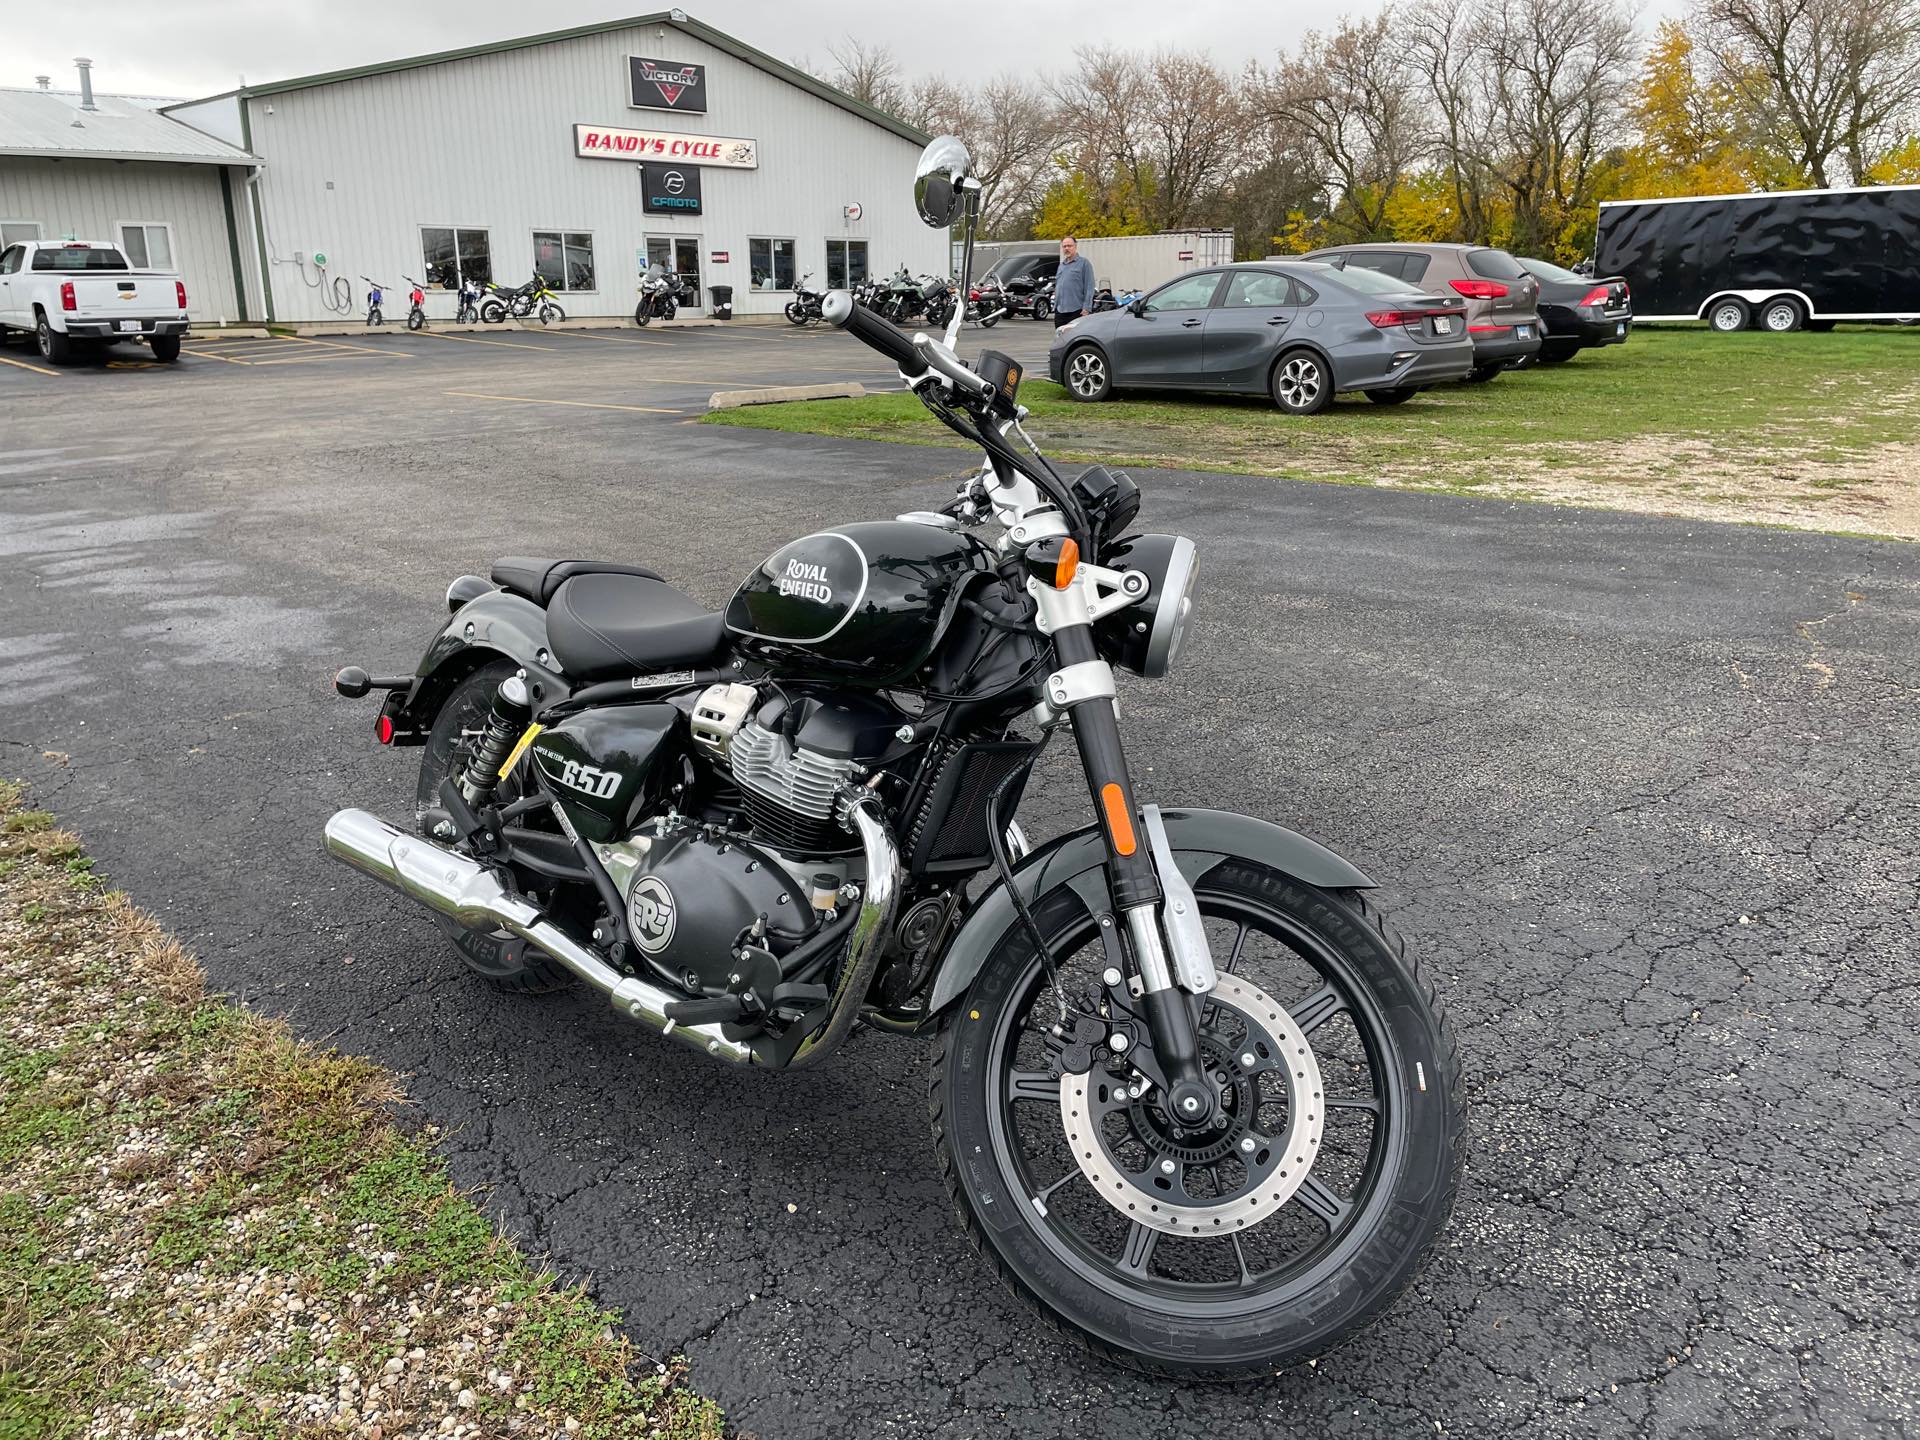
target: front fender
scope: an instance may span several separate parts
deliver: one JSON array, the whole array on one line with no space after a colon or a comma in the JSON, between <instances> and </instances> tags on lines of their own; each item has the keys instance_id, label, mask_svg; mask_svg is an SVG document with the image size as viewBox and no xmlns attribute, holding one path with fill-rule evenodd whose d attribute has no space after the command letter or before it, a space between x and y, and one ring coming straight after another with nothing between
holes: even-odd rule
<instances>
[{"instance_id":1,"label":"front fender","mask_svg":"<svg viewBox=\"0 0 1920 1440\"><path fill-rule=\"evenodd\" d=\"M1182 874L1196 887L1203 876L1228 859L1241 859L1280 871L1295 879L1322 888L1374 888L1374 883L1354 865L1311 838L1255 817L1200 808L1162 811L1169 843ZM1072 888L1093 915L1112 908L1105 875L1105 842L1098 829L1091 827L1063 835L1031 853L1014 870L1014 880L1030 909L1037 909L1047 895L1063 886ZM928 1006L929 1019L960 998L1008 930L1018 923L1017 911L1004 883L998 883L977 901L944 953Z\"/></svg>"},{"instance_id":2,"label":"front fender","mask_svg":"<svg viewBox=\"0 0 1920 1440\"><path fill-rule=\"evenodd\" d=\"M460 608L434 638L419 663L403 707L409 718L423 729L429 727L445 696L469 673L496 658L506 658L525 670L537 705L565 696L571 688L551 657L544 609L533 602L504 590L489 590Z\"/></svg>"}]
</instances>

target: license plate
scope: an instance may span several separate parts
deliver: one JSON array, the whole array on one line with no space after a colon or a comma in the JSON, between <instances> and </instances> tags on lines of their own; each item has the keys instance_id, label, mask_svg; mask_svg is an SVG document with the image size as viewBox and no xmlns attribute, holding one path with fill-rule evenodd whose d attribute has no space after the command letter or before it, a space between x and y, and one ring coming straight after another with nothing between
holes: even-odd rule
<instances>
[{"instance_id":1,"label":"license plate","mask_svg":"<svg viewBox=\"0 0 1920 1440\"><path fill-rule=\"evenodd\" d=\"M1452 317L1435 317L1434 322L1434 330L1436 334L1449 334L1454 333L1454 323Z\"/></svg>"},{"instance_id":2,"label":"license plate","mask_svg":"<svg viewBox=\"0 0 1920 1440\"><path fill-rule=\"evenodd\" d=\"M137 320L123 320L118 322L118 329L123 332L139 332L141 328L141 322Z\"/></svg>"},{"instance_id":3,"label":"license plate","mask_svg":"<svg viewBox=\"0 0 1920 1440\"><path fill-rule=\"evenodd\" d=\"M1533 327L1530 325L1519 325L1517 328L1518 337L1522 339L1533 338Z\"/></svg>"}]
</instances>

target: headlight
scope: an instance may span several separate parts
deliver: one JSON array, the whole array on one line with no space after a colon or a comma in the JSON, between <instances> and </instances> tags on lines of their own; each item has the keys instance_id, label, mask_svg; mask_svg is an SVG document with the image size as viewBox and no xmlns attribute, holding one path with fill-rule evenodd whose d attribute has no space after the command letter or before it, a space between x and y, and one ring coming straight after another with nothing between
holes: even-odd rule
<instances>
[{"instance_id":1,"label":"headlight","mask_svg":"<svg viewBox=\"0 0 1920 1440\"><path fill-rule=\"evenodd\" d=\"M1188 630L1197 568L1197 551L1190 538L1169 535L1143 535L1130 538L1103 551L1100 562L1113 568L1138 570L1147 575L1150 586L1145 600L1101 618L1094 626L1096 646L1107 660L1151 679L1166 674L1178 656Z\"/></svg>"}]
</instances>

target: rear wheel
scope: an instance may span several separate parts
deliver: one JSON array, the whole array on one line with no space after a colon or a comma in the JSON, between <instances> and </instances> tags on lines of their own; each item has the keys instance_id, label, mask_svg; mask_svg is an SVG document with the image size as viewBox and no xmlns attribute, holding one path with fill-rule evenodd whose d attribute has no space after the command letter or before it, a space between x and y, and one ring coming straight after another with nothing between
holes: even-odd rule
<instances>
[{"instance_id":1,"label":"rear wheel","mask_svg":"<svg viewBox=\"0 0 1920 1440\"><path fill-rule=\"evenodd\" d=\"M1560 364L1572 360L1577 354L1580 347L1576 345L1544 345L1538 354L1538 361L1542 364Z\"/></svg>"},{"instance_id":2,"label":"rear wheel","mask_svg":"<svg viewBox=\"0 0 1920 1440\"><path fill-rule=\"evenodd\" d=\"M495 690L518 667L502 660L482 667L457 685L439 709L423 751L416 795L416 811L426 834L426 812L438 807L440 783L467 763L471 743L486 728ZM439 922L469 968L499 989L535 995L563 989L574 983L570 972L526 941L503 930L489 934L467 929L441 916ZM522 793L517 776L509 775L495 792L496 801L507 801Z\"/></svg>"},{"instance_id":3,"label":"rear wheel","mask_svg":"<svg viewBox=\"0 0 1920 1440\"><path fill-rule=\"evenodd\" d=\"M172 363L177 361L181 351L182 339L177 335L154 335L149 342L150 350L155 359L163 363Z\"/></svg>"},{"instance_id":4,"label":"rear wheel","mask_svg":"<svg viewBox=\"0 0 1920 1440\"><path fill-rule=\"evenodd\" d=\"M1053 313L1053 305L1049 300L1039 299L1034 302L1032 313L1033 318L1038 321L1044 321L1050 319Z\"/></svg>"},{"instance_id":5,"label":"rear wheel","mask_svg":"<svg viewBox=\"0 0 1920 1440\"><path fill-rule=\"evenodd\" d=\"M1721 333L1731 333L1746 329L1751 321L1751 312L1745 301L1730 297L1716 302L1709 311L1708 322L1711 329Z\"/></svg>"},{"instance_id":6,"label":"rear wheel","mask_svg":"<svg viewBox=\"0 0 1920 1440\"><path fill-rule=\"evenodd\" d=\"M1501 374L1506 367L1506 361L1476 366L1465 378L1466 383L1483 384L1489 382Z\"/></svg>"},{"instance_id":7,"label":"rear wheel","mask_svg":"<svg viewBox=\"0 0 1920 1440\"><path fill-rule=\"evenodd\" d=\"M968 1233L1012 1288L1088 1349L1151 1371L1227 1378L1260 1374L1331 1348L1390 1306L1437 1244L1458 1188L1463 1158L1463 1102L1457 1055L1438 996L1362 892L1321 890L1251 863L1227 860L1195 886L1221 977L1202 1008L1197 1037L1203 1064L1220 1097L1216 1118L1200 1129L1181 1128L1124 1059L1142 1039L1124 1049L1096 1040L1086 1073L1057 1075L1047 1038L1058 1011L1036 955L1017 925L1009 929L938 1037L929 1093L940 1162ZM1099 978L1106 961L1097 923L1065 885L1037 909L1070 1002L1102 1032L1122 1026Z\"/></svg>"},{"instance_id":8,"label":"rear wheel","mask_svg":"<svg viewBox=\"0 0 1920 1440\"><path fill-rule=\"evenodd\" d=\"M1282 355L1275 366L1270 379L1270 393L1276 406L1288 414L1304 416L1320 413L1333 402L1332 380L1324 361L1311 351L1295 350Z\"/></svg>"},{"instance_id":9,"label":"rear wheel","mask_svg":"<svg viewBox=\"0 0 1920 1440\"><path fill-rule=\"evenodd\" d=\"M1801 329L1806 319L1805 311L1798 301L1788 297L1774 297L1762 306L1759 316L1761 328L1772 333L1791 333Z\"/></svg>"},{"instance_id":10,"label":"rear wheel","mask_svg":"<svg viewBox=\"0 0 1920 1440\"><path fill-rule=\"evenodd\" d=\"M1401 387L1389 389L1375 389L1364 392L1369 400L1382 405L1396 405L1404 403L1419 393L1418 387Z\"/></svg>"},{"instance_id":11,"label":"rear wheel","mask_svg":"<svg viewBox=\"0 0 1920 1440\"><path fill-rule=\"evenodd\" d=\"M490 324L502 323L507 317L507 308L504 303L498 300L491 300L481 305L480 316L483 322Z\"/></svg>"},{"instance_id":12,"label":"rear wheel","mask_svg":"<svg viewBox=\"0 0 1920 1440\"><path fill-rule=\"evenodd\" d=\"M52 328L46 316L42 314L37 318L36 339L37 347L42 358L56 364L64 364L71 360L73 353L73 345L69 336Z\"/></svg>"},{"instance_id":13,"label":"rear wheel","mask_svg":"<svg viewBox=\"0 0 1920 1440\"><path fill-rule=\"evenodd\" d=\"M1111 374L1107 358L1095 345L1087 344L1078 347L1068 353L1062 366L1068 394L1074 399L1085 402L1095 402L1107 399L1112 390Z\"/></svg>"}]
</instances>

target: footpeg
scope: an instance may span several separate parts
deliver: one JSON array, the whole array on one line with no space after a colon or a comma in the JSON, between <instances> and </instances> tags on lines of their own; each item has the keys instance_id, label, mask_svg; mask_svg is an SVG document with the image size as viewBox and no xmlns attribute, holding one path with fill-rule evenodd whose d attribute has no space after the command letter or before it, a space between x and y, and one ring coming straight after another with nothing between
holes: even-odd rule
<instances>
[{"instance_id":1,"label":"footpeg","mask_svg":"<svg viewBox=\"0 0 1920 1440\"><path fill-rule=\"evenodd\" d=\"M669 1002L664 1008L665 1017L676 1024L699 1024L736 1022L744 1017L745 1007L741 996L731 994L718 997Z\"/></svg>"}]
</instances>

